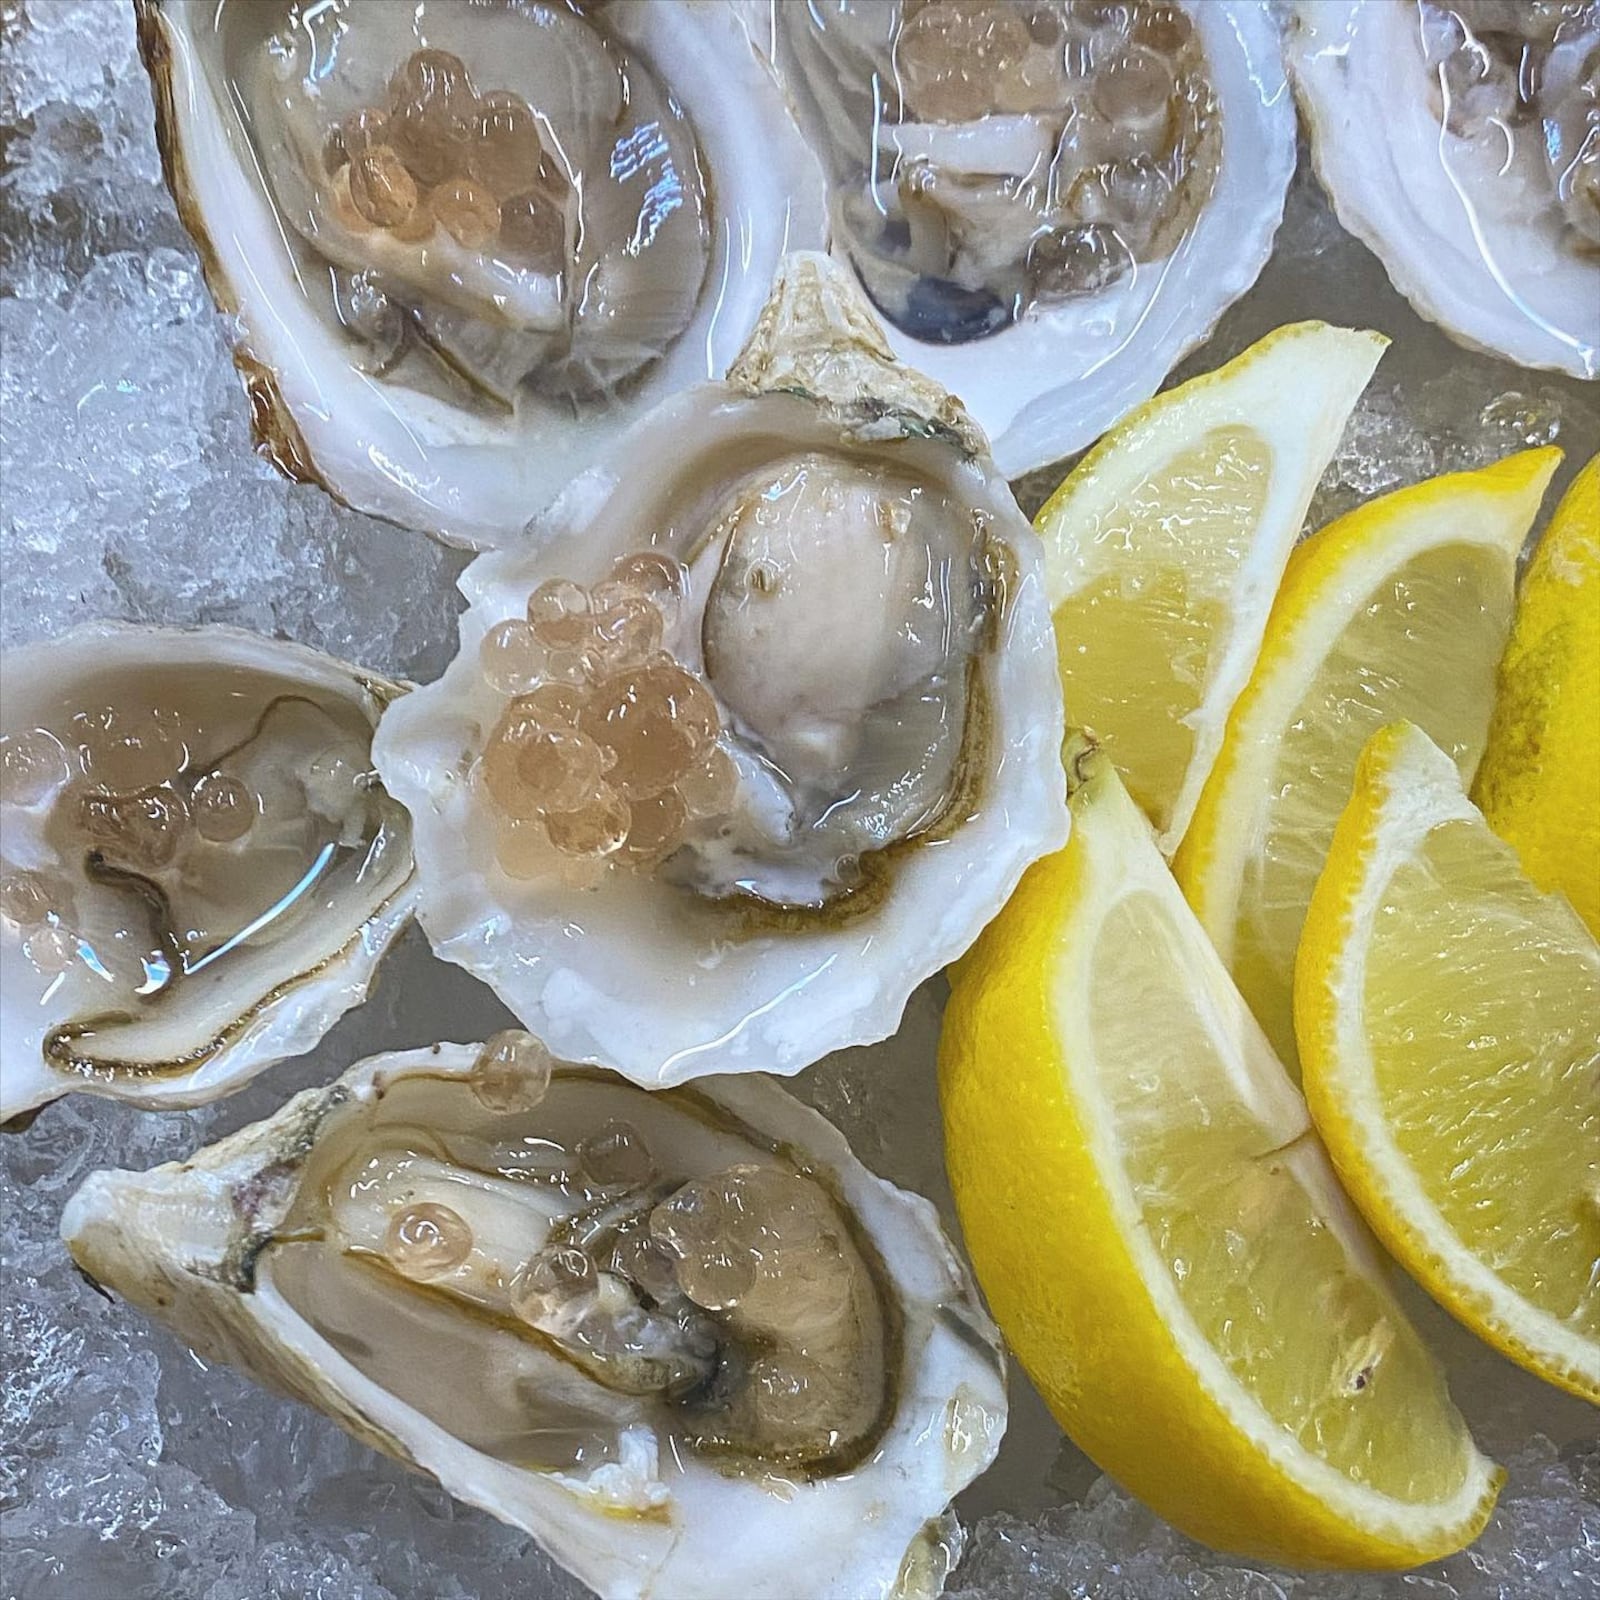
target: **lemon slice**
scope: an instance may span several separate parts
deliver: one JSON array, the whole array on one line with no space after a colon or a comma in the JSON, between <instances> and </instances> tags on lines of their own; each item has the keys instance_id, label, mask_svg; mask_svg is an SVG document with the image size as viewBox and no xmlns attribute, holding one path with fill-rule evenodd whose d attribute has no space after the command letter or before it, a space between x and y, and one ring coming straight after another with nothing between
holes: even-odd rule
<instances>
[{"instance_id":1,"label":"lemon slice","mask_svg":"<svg viewBox=\"0 0 1600 1600\"><path fill-rule=\"evenodd\" d=\"M1543 894L1522 875L1512 848L1496 838L1463 794L1454 763L1415 726L1402 724L1376 734L1361 760L1352 801L1341 819L1308 915L1296 977L1297 1020L1310 1107L1348 1190L1391 1251L1439 1301L1503 1353L1558 1385L1600 1403L1600 947L1562 897Z\"/></svg>"},{"instance_id":2,"label":"lemon slice","mask_svg":"<svg viewBox=\"0 0 1600 1600\"><path fill-rule=\"evenodd\" d=\"M1346 420L1388 342L1382 336L1312 322L1281 327L1224 367L1156 397L1103 437L1043 507L1034 523L1046 546L1046 574L1068 714L1103 739L1133 795L1155 823L1163 850L1175 849L1216 753L1228 709L1249 675L1284 564Z\"/></svg>"},{"instance_id":3,"label":"lemon slice","mask_svg":"<svg viewBox=\"0 0 1600 1600\"><path fill-rule=\"evenodd\" d=\"M1015 1352L1067 1431L1100 1465L1184 1531L1220 1548L1293 1563L1400 1568L1457 1550L1475 1536L1489 1515L1501 1475L1475 1448L1434 1361L1388 1289L1369 1237L1340 1191L1299 1098L1204 936L1107 758L1070 741L1072 831L1065 851L1038 864L956 972L939 1052L948 1164L968 1248L995 1315Z\"/></svg>"},{"instance_id":4,"label":"lemon slice","mask_svg":"<svg viewBox=\"0 0 1600 1600\"><path fill-rule=\"evenodd\" d=\"M1366 503L1307 540L1291 556L1253 674L1230 716L1223 745L1173 867L1180 883L1286 1067L1298 1071L1292 1009L1293 965L1305 912L1365 740L1387 723L1408 717L1428 730L1470 778L1483 752L1494 695L1494 673L1511 623L1516 560L1561 454L1536 449L1478 471L1442 476Z\"/></svg>"},{"instance_id":5,"label":"lemon slice","mask_svg":"<svg viewBox=\"0 0 1600 1600\"><path fill-rule=\"evenodd\" d=\"M1564 891L1594 934L1600 938L1600 459L1598 455L1578 474L1558 508L1521 583L1511 641L1501 665L1498 701L1473 796L1492 828L1517 847L1525 871L1541 888Z\"/></svg>"}]
</instances>

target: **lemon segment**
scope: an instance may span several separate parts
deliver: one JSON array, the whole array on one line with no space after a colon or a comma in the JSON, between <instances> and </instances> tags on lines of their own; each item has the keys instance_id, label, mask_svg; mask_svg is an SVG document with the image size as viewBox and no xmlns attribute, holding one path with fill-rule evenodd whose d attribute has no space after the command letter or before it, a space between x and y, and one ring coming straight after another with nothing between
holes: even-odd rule
<instances>
[{"instance_id":1,"label":"lemon segment","mask_svg":"<svg viewBox=\"0 0 1600 1600\"><path fill-rule=\"evenodd\" d=\"M1064 1427L1099 1465L1184 1531L1217 1547L1298 1565L1400 1568L1457 1550L1477 1534L1492 1509L1500 1474L1475 1448L1433 1358L1390 1293L1367 1233L1343 1196L1296 1093L1193 917L1109 760L1080 741L1068 745L1075 783L1068 847L1031 869L1013 899L954 972L939 1056L948 1166L971 1259L1006 1338Z\"/></svg>"},{"instance_id":2,"label":"lemon segment","mask_svg":"<svg viewBox=\"0 0 1600 1600\"><path fill-rule=\"evenodd\" d=\"M1227 711L1250 673L1274 592L1314 491L1352 409L1388 342L1382 335L1309 322L1282 327L1218 370L1158 396L1119 424L1090 451L1038 514L1068 715L1103 739L1131 792L1155 823L1164 851L1175 849L1217 751Z\"/></svg>"},{"instance_id":3,"label":"lemon segment","mask_svg":"<svg viewBox=\"0 0 1600 1600\"><path fill-rule=\"evenodd\" d=\"M1296 978L1296 1013L1309 1105L1347 1189L1392 1253L1446 1308L1504 1353L1550 1381L1600 1404L1600 948L1563 897L1541 893L1463 794L1456 765L1416 727L1404 723L1376 734L1361 759L1351 803L1340 821L1306 921Z\"/></svg>"},{"instance_id":4,"label":"lemon segment","mask_svg":"<svg viewBox=\"0 0 1600 1600\"><path fill-rule=\"evenodd\" d=\"M1429 731L1470 779L1485 749L1496 668L1510 627L1517 557L1562 453L1548 449L1524 452L1485 469L1435 478L1364 504L1305 541L1292 553L1252 677L1230 713L1224 742L1173 866L1178 880L1286 1067L1298 1071L1292 1009L1294 962L1305 912L1365 741L1385 724L1408 717Z\"/></svg>"},{"instance_id":5,"label":"lemon segment","mask_svg":"<svg viewBox=\"0 0 1600 1600\"><path fill-rule=\"evenodd\" d=\"M1521 582L1511 639L1500 668L1498 700L1473 795L1493 830L1516 846L1525 871L1540 888L1564 892L1595 935L1600 938L1600 459L1597 455L1577 475L1557 509Z\"/></svg>"}]
</instances>

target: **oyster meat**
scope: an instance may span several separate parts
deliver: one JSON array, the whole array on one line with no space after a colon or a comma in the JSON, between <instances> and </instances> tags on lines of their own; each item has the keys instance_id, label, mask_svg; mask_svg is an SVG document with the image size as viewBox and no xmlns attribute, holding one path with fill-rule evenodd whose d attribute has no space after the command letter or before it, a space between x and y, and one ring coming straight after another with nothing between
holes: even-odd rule
<instances>
[{"instance_id":1,"label":"oyster meat","mask_svg":"<svg viewBox=\"0 0 1600 1600\"><path fill-rule=\"evenodd\" d=\"M409 918L414 895L409 820L373 776L369 746L380 709L404 689L307 649L224 628L169 630L97 624L5 654L4 732L0 734L0 968L3 972L0 1121L76 1089L167 1107L194 1105L227 1091L276 1060L310 1049L340 1015L363 998L383 950Z\"/></svg>"},{"instance_id":2,"label":"oyster meat","mask_svg":"<svg viewBox=\"0 0 1600 1600\"><path fill-rule=\"evenodd\" d=\"M374 750L387 785L413 812L423 887L420 914L437 951L483 977L562 1056L602 1063L652 1086L736 1067L793 1073L830 1050L892 1033L911 989L965 949L1032 861L1064 839L1061 702L1036 540L958 403L892 359L857 289L824 256L792 257L730 381L680 395L634 431L613 463L576 481L523 549L484 556L465 574L461 651L442 679L386 713Z\"/></svg>"},{"instance_id":3,"label":"oyster meat","mask_svg":"<svg viewBox=\"0 0 1600 1600\"><path fill-rule=\"evenodd\" d=\"M1012 478L1079 449L1156 389L1168 371L1252 282L1266 259L1294 162L1294 129L1274 23L1262 5L1125 0L827 0L790 5L751 0L742 9L755 39L772 55L829 177L834 250L850 263L887 324L895 352L958 394L990 436L999 468Z\"/></svg>"},{"instance_id":4,"label":"oyster meat","mask_svg":"<svg viewBox=\"0 0 1600 1600\"><path fill-rule=\"evenodd\" d=\"M1296 9L1289 54L1297 91L1311 131L1316 169L1342 223L1374 250L1400 293L1460 342L1519 363L1589 378L1600 376L1600 4L1589 0L1303 0Z\"/></svg>"},{"instance_id":5,"label":"oyster meat","mask_svg":"<svg viewBox=\"0 0 1600 1600\"><path fill-rule=\"evenodd\" d=\"M451 1045L374 1058L179 1165L92 1175L65 1209L62 1234L83 1270L172 1326L206 1358L226 1360L326 1411L356 1436L433 1476L452 1492L527 1530L606 1600L789 1597L799 1569L818 1600L936 1594L953 1555L940 1513L995 1454L1006 1415L999 1342L928 1203L872 1177L828 1124L759 1075L648 1094L606 1073L555 1063L531 1035L512 1030L479 1047Z\"/></svg>"},{"instance_id":6,"label":"oyster meat","mask_svg":"<svg viewBox=\"0 0 1600 1600\"><path fill-rule=\"evenodd\" d=\"M243 323L239 360L254 391L257 426L279 464L359 506L467 545L511 539L590 456L597 438L664 393L721 372L746 335L785 243L821 240L821 175L785 115L777 89L729 11L701 0L416 0L139 0L145 58L152 76L168 175L219 302Z\"/></svg>"}]
</instances>

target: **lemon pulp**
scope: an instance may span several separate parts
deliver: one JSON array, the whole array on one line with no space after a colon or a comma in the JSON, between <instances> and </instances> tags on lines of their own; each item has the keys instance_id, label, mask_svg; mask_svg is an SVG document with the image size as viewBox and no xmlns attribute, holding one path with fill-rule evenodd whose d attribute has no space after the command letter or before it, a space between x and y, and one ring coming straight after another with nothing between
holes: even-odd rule
<instances>
[{"instance_id":1,"label":"lemon pulp","mask_svg":"<svg viewBox=\"0 0 1600 1600\"><path fill-rule=\"evenodd\" d=\"M1577 475L1552 518L1521 584L1512 637L1501 666L1499 697L1474 795L1492 828L1516 846L1525 870L1540 887L1564 892L1596 937L1600 937L1600 459L1597 455Z\"/></svg>"},{"instance_id":2,"label":"lemon pulp","mask_svg":"<svg viewBox=\"0 0 1600 1600\"><path fill-rule=\"evenodd\" d=\"M1471 778L1485 748L1497 666L1511 622L1515 561L1560 453L1528 451L1488 468L1433 479L1361 506L1303 543L1292 556L1252 676L1230 715L1223 744L1174 865L1177 876L1286 1067L1299 1070L1293 1018L1293 973L1305 913L1366 739L1396 718L1414 718L1445 748L1465 778Z\"/></svg>"},{"instance_id":3,"label":"lemon pulp","mask_svg":"<svg viewBox=\"0 0 1600 1600\"><path fill-rule=\"evenodd\" d=\"M1347 1189L1393 1253L1436 1298L1497 1348L1549 1380L1600 1402L1600 948L1564 898L1539 891L1465 798L1453 763L1416 728L1405 723L1376 734L1362 758L1351 804L1341 819L1308 915L1296 977L1296 1013L1308 1098Z\"/></svg>"},{"instance_id":4,"label":"lemon pulp","mask_svg":"<svg viewBox=\"0 0 1600 1600\"><path fill-rule=\"evenodd\" d=\"M1108 569L1065 598L1054 609L1063 690L1070 715L1087 717L1124 775L1129 791L1159 827L1166 827L1196 747L1192 715L1205 696L1217 643L1225 637L1236 572L1245 558L1265 500L1272 457L1266 441L1242 425L1216 428L1110 505L1090 515L1080 536Z\"/></svg>"},{"instance_id":5,"label":"lemon pulp","mask_svg":"<svg viewBox=\"0 0 1600 1600\"><path fill-rule=\"evenodd\" d=\"M1176 849L1220 744L1227 713L1249 674L1280 578L1314 490L1348 417L1387 343L1380 335L1303 322L1278 329L1222 368L1161 394L1113 428L1077 466L1035 518L1046 554L1046 581L1057 632L1058 658L1069 715L1104 741L1136 800L1155 823L1163 851Z\"/></svg>"},{"instance_id":6,"label":"lemon pulp","mask_svg":"<svg viewBox=\"0 0 1600 1600\"><path fill-rule=\"evenodd\" d=\"M1072 740L1073 827L1066 850L1036 866L954 975L939 1057L948 1164L970 1255L1005 1336L1067 1431L1103 1467L1180 1528L1216 1546L1301 1564L1405 1566L1461 1547L1488 1517L1497 1479L1450 1402L1438 1366L1393 1298L1368 1235L1340 1190L1305 1109L1166 869L1147 824L1103 756Z\"/></svg>"}]
</instances>

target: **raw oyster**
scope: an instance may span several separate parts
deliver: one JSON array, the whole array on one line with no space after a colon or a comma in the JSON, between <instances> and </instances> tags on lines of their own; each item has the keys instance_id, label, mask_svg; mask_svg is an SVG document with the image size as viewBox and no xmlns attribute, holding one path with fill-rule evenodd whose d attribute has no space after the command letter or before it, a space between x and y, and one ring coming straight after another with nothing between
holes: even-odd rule
<instances>
[{"instance_id":1,"label":"raw oyster","mask_svg":"<svg viewBox=\"0 0 1600 1600\"><path fill-rule=\"evenodd\" d=\"M0 1033L0 1121L77 1089L164 1108L198 1104L228 1091L274 1061L306 1051L365 994L382 951L410 918L414 892L409 820L371 774L370 739L381 708L403 688L307 649L222 627L181 630L92 623L57 640L7 651L0 759Z\"/></svg>"},{"instance_id":2,"label":"raw oyster","mask_svg":"<svg viewBox=\"0 0 1600 1600\"><path fill-rule=\"evenodd\" d=\"M1036 540L959 403L893 359L859 292L827 257L805 253L789 260L751 341L724 384L703 386L669 401L626 439L614 460L576 480L522 549L481 556L460 580L469 601L458 656L441 679L386 712L373 752L388 787L412 811L423 888L418 912L437 952L482 977L562 1056L610 1066L649 1086L735 1069L794 1073L830 1050L891 1034L913 987L961 953L1008 896L1028 864L1063 841L1062 706Z\"/></svg>"},{"instance_id":3,"label":"raw oyster","mask_svg":"<svg viewBox=\"0 0 1600 1600\"><path fill-rule=\"evenodd\" d=\"M1459 341L1521 364L1600 377L1600 4L1585 0L1314 0L1298 5L1289 48L1295 84L1312 136L1315 167L1342 223L1375 251L1395 285L1420 312Z\"/></svg>"},{"instance_id":4,"label":"raw oyster","mask_svg":"<svg viewBox=\"0 0 1600 1600\"><path fill-rule=\"evenodd\" d=\"M778 89L729 11L706 0L414 0L136 0L167 174L219 305L240 321L236 358L250 390L258 438L279 466L357 506L465 545L493 545L513 537L593 455L598 441L668 393L722 372L747 335L785 247L820 242L825 224L821 174L786 115Z\"/></svg>"},{"instance_id":5,"label":"raw oyster","mask_svg":"<svg viewBox=\"0 0 1600 1600\"><path fill-rule=\"evenodd\" d=\"M206 1358L225 1360L324 1410L360 1439L433 1476L453 1493L532 1533L606 1600L791 1597L799 1574L816 1600L936 1594L952 1555L940 1513L995 1454L1006 1415L999 1341L927 1202L871 1176L832 1127L759 1075L648 1095L606 1073L555 1065L530 1035L510 1032L481 1047L449 1045L373 1058L179 1165L92 1175L67 1206L61 1230L86 1272L170 1324Z\"/></svg>"},{"instance_id":6,"label":"raw oyster","mask_svg":"<svg viewBox=\"0 0 1600 1600\"><path fill-rule=\"evenodd\" d=\"M1223 310L1252 284L1267 258L1295 161L1295 129L1275 23L1264 5L1223 0L822 0L790 5L748 0L741 9L759 46L771 54L829 174L834 250L850 262L887 324L895 353L959 395L991 438L998 467L1011 478L1080 449L1155 390L1177 360L1207 335Z\"/></svg>"}]
</instances>

